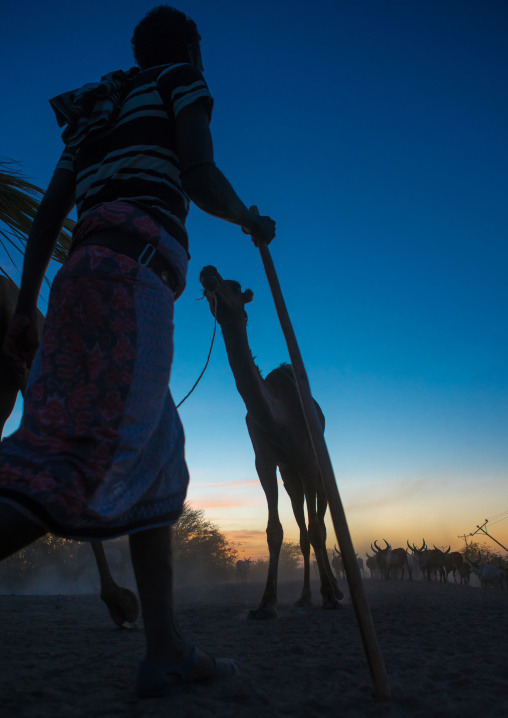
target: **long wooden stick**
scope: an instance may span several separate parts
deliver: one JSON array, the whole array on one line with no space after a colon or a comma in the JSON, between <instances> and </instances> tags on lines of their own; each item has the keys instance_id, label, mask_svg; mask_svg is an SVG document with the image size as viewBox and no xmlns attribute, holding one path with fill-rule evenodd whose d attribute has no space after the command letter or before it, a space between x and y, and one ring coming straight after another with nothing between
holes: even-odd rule
<instances>
[{"instance_id":1,"label":"long wooden stick","mask_svg":"<svg viewBox=\"0 0 508 718\"><path fill-rule=\"evenodd\" d=\"M261 241L259 248L281 326L285 338L293 368L303 410L325 488L333 524L340 548L352 600L376 694L380 698L390 698L391 690L382 655L380 650L362 580L330 458L320 423L314 405L307 375L281 290L271 256L267 244Z\"/></svg>"}]
</instances>

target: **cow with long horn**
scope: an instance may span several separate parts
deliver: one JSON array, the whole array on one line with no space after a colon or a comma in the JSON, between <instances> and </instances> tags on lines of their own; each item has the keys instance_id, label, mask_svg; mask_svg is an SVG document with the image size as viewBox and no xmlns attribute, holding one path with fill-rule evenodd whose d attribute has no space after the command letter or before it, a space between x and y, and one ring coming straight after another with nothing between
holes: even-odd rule
<instances>
[{"instance_id":1,"label":"cow with long horn","mask_svg":"<svg viewBox=\"0 0 508 718\"><path fill-rule=\"evenodd\" d=\"M463 563L463 558L462 554L456 551L452 552L450 550L450 545L447 551L443 552L443 557L442 557L444 572L445 570L445 581L448 581L448 576L450 572L453 574L455 584L457 582L456 573L457 571L461 577L461 572L460 570Z\"/></svg>"},{"instance_id":2,"label":"cow with long horn","mask_svg":"<svg viewBox=\"0 0 508 718\"><path fill-rule=\"evenodd\" d=\"M382 570L382 574L386 580L394 576L397 580L400 570L400 578L403 579L406 569L410 580L412 580L412 572L408 560L406 550L403 548L392 549L391 545L384 539L386 546L384 549L380 549L374 541L374 545L377 549L376 557Z\"/></svg>"},{"instance_id":3,"label":"cow with long horn","mask_svg":"<svg viewBox=\"0 0 508 718\"><path fill-rule=\"evenodd\" d=\"M384 539L383 539L386 545L382 550L378 545L376 540L373 545L371 542L371 549L373 550L380 574L383 578L388 579L387 566L387 558L389 553L391 549L391 545Z\"/></svg>"},{"instance_id":4,"label":"cow with long horn","mask_svg":"<svg viewBox=\"0 0 508 718\"><path fill-rule=\"evenodd\" d=\"M236 568L236 577L238 581L245 582L247 579L248 572L252 561L251 557L245 559L241 559L237 560L235 568Z\"/></svg>"},{"instance_id":5,"label":"cow with long horn","mask_svg":"<svg viewBox=\"0 0 508 718\"><path fill-rule=\"evenodd\" d=\"M433 574L441 582L445 582L445 572L443 562L444 553L440 550L436 548L432 549L428 549L424 538L423 540L422 547L418 549L413 543L413 548L418 557L421 570L427 581L430 581Z\"/></svg>"},{"instance_id":6,"label":"cow with long horn","mask_svg":"<svg viewBox=\"0 0 508 718\"><path fill-rule=\"evenodd\" d=\"M337 579L345 579L345 573L343 561L341 553L334 545L334 554L331 563L336 575Z\"/></svg>"},{"instance_id":7,"label":"cow with long horn","mask_svg":"<svg viewBox=\"0 0 508 718\"><path fill-rule=\"evenodd\" d=\"M475 561L466 554L467 559L471 565L470 571L476 575L480 581L481 586L484 588L488 586L491 586L499 588L508 588L507 574L506 569L500 566L496 566L488 562L483 563L481 562L482 558L481 552L478 552L478 559Z\"/></svg>"},{"instance_id":8,"label":"cow with long horn","mask_svg":"<svg viewBox=\"0 0 508 718\"><path fill-rule=\"evenodd\" d=\"M366 551L366 565L370 572L372 578L377 577L379 570L379 566L375 555L373 556L369 555Z\"/></svg>"},{"instance_id":9,"label":"cow with long horn","mask_svg":"<svg viewBox=\"0 0 508 718\"><path fill-rule=\"evenodd\" d=\"M415 579L422 578L422 573L420 568L419 559L418 555L413 546L412 546L407 539L407 549L406 551L407 555L408 563L411 569L412 575Z\"/></svg>"}]
</instances>

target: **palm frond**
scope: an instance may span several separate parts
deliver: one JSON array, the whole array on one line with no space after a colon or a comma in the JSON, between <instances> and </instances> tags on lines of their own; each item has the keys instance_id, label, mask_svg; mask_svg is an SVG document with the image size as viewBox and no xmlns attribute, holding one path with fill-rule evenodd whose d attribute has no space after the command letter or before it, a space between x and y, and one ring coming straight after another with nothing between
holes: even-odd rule
<instances>
[{"instance_id":1,"label":"palm frond","mask_svg":"<svg viewBox=\"0 0 508 718\"><path fill-rule=\"evenodd\" d=\"M0 159L0 221L7 227L7 232L18 241L9 240L22 254L33 221L40 205L44 192L41 188L31 183L27 179L19 170L14 167L15 162L7 159ZM61 264L66 260L71 241L70 233L76 223L72 220L66 218L52 257ZM6 232L0 233L6 238ZM21 249L17 244L21 243ZM0 241L4 247L3 240Z\"/></svg>"}]
</instances>

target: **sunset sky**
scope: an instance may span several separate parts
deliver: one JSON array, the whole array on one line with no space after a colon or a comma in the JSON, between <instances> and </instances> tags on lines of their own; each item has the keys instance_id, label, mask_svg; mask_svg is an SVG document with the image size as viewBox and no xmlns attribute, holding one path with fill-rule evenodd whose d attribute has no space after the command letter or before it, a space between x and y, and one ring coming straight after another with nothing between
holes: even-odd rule
<instances>
[{"instance_id":1,"label":"sunset sky","mask_svg":"<svg viewBox=\"0 0 508 718\"><path fill-rule=\"evenodd\" d=\"M411 542L462 547L459 535L471 533L489 517L488 531L508 547L508 425L507 248L508 4L494 0L316 0L312 4L298 0L191 0L175 5L196 20L201 34L205 77L216 102L211 124L217 162L244 201L276 219L278 235L270 247L313 391L326 417L326 438L356 551L362 554L374 538L400 545ZM61 133L47 100L113 70L133 66L129 42L135 25L155 3L133 0L73 1L3 0L0 12L0 58L3 66L0 156L16 159L32 181L46 188L62 148ZM266 501L255 472L254 456L244 421L245 412L218 332L209 367L197 389L181 408L191 479L188 500L238 543L241 555L266 556ZM192 208L188 223L191 258L187 290L176 306L176 352L171 387L177 402L188 392L205 364L213 330L213 321L198 280L201 267L210 264L255 292L248 309L250 346L264 375L288 357L258 251L239 229ZM299 539L289 500L281 488L280 505L286 540ZM17 281L20 276L0 247L2 265ZM15 430L21 417L19 404L5 433ZM328 546L335 542L330 523Z\"/></svg>"}]
</instances>

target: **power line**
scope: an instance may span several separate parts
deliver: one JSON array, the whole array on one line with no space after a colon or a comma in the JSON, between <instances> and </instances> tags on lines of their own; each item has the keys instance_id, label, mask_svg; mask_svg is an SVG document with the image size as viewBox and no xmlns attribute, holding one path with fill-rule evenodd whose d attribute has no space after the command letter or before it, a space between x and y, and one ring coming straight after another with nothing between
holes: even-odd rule
<instances>
[{"instance_id":1,"label":"power line","mask_svg":"<svg viewBox=\"0 0 508 718\"><path fill-rule=\"evenodd\" d=\"M487 518L490 521L494 519L497 519L504 516L508 517L508 510L502 512Z\"/></svg>"}]
</instances>

